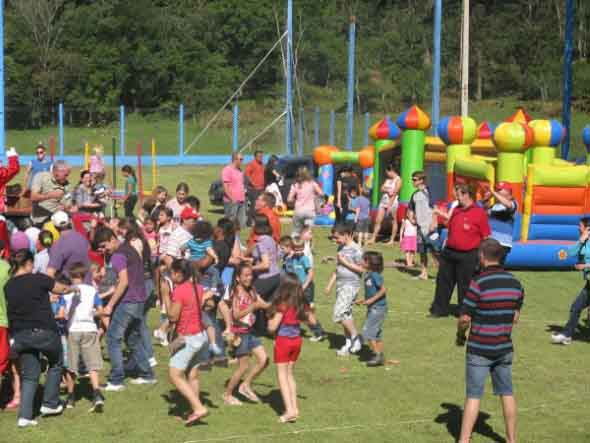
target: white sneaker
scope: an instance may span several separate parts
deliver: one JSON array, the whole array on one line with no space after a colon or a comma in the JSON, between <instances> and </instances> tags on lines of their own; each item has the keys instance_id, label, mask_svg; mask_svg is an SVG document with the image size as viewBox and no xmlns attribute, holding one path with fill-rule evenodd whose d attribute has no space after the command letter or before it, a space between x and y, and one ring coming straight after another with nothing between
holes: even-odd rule
<instances>
[{"instance_id":1,"label":"white sneaker","mask_svg":"<svg viewBox=\"0 0 590 443\"><path fill-rule=\"evenodd\" d=\"M343 347L336 351L337 356L345 357L350 355L349 350L349 346L345 345Z\"/></svg>"},{"instance_id":2,"label":"white sneaker","mask_svg":"<svg viewBox=\"0 0 590 443\"><path fill-rule=\"evenodd\" d=\"M318 336L313 336L309 338L309 341L312 342L320 342L324 340L325 339L325 335L320 335Z\"/></svg>"},{"instance_id":3,"label":"white sneaker","mask_svg":"<svg viewBox=\"0 0 590 443\"><path fill-rule=\"evenodd\" d=\"M106 386L104 388L105 391L113 392L117 392L125 390L125 386L122 384L113 384L109 382L108 382Z\"/></svg>"},{"instance_id":4,"label":"white sneaker","mask_svg":"<svg viewBox=\"0 0 590 443\"><path fill-rule=\"evenodd\" d=\"M557 344L569 345L572 341L572 338L560 333L556 334L552 334L551 339L552 343Z\"/></svg>"},{"instance_id":5,"label":"white sneaker","mask_svg":"<svg viewBox=\"0 0 590 443\"><path fill-rule=\"evenodd\" d=\"M151 357L149 360L150 367L152 367L152 368L156 366L157 366L158 363L155 357Z\"/></svg>"},{"instance_id":6,"label":"white sneaker","mask_svg":"<svg viewBox=\"0 0 590 443\"><path fill-rule=\"evenodd\" d=\"M137 378L129 380L131 384L138 385L145 385L156 384L157 382L158 381L154 378L149 379L140 377Z\"/></svg>"},{"instance_id":7,"label":"white sneaker","mask_svg":"<svg viewBox=\"0 0 590 443\"><path fill-rule=\"evenodd\" d=\"M351 344L349 353L355 354L361 350L362 346L362 342L360 336L357 335L352 341L352 346Z\"/></svg>"},{"instance_id":8,"label":"white sneaker","mask_svg":"<svg viewBox=\"0 0 590 443\"><path fill-rule=\"evenodd\" d=\"M40 411L41 415L43 416L47 416L58 415L62 413L64 409L63 405L59 404L56 408L52 408L45 406L41 406Z\"/></svg>"},{"instance_id":9,"label":"white sneaker","mask_svg":"<svg viewBox=\"0 0 590 443\"><path fill-rule=\"evenodd\" d=\"M19 428L32 427L39 425L37 424L39 423L35 420L30 420L23 418L18 418L17 425Z\"/></svg>"}]
</instances>

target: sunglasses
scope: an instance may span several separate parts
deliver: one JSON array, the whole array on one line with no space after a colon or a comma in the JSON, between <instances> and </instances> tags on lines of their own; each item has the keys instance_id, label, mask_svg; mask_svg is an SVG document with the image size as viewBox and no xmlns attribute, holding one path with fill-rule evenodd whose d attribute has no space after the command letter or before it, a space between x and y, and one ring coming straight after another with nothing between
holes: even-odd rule
<instances>
[{"instance_id":1,"label":"sunglasses","mask_svg":"<svg viewBox=\"0 0 590 443\"><path fill-rule=\"evenodd\" d=\"M46 152L44 151L37 151L36 154L39 155L43 154Z\"/></svg>"},{"instance_id":2,"label":"sunglasses","mask_svg":"<svg viewBox=\"0 0 590 443\"><path fill-rule=\"evenodd\" d=\"M422 179L420 178L414 177L416 178L412 178L412 181L419 181Z\"/></svg>"}]
</instances>

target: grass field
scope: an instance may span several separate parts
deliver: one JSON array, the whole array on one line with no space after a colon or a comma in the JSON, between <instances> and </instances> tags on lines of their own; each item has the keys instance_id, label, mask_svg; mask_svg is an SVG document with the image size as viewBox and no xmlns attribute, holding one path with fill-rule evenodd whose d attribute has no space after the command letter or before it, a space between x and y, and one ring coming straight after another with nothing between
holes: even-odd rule
<instances>
[{"instance_id":1,"label":"grass field","mask_svg":"<svg viewBox=\"0 0 590 443\"><path fill-rule=\"evenodd\" d=\"M159 154L173 155L178 153L178 141L179 137L178 120L158 114L136 114L126 116L126 153L135 154L138 142L142 143L144 153L148 153L152 137L156 140ZM232 111L226 110L220 116L193 146L195 139L213 115L205 114L199 117L187 117L185 121L185 149L192 145L189 153L195 155L227 153L231 151L232 135ZM559 103L521 102L511 98L474 102L470 103L470 114L478 123L485 120L497 124L513 114L518 106L524 106L533 118L561 119L561 108ZM112 137L119 138L119 122L115 121L111 123L75 126L68 123L66 107L66 125L64 131L64 141L65 153L69 155L83 155L86 141L92 146L99 143L105 146L107 155L111 153ZM243 101L241 107L238 139L241 147L257 136L283 111L281 103L260 103ZM6 142L8 146L16 146L20 153L32 154L38 141L47 143L50 136L58 138L58 128L53 125L36 130L7 130ZM284 121L281 121L258 138L255 143L267 152L284 153ZM572 114L572 129L571 156L581 156L585 152L581 139L581 129L590 122L590 115L574 110ZM314 143L314 108L310 107L304 111L304 152L310 152ZM329 144L329 111L333 106L324 103L320 113L320 144ZM336 116L334 144L342 148L346 141L346 116L339 110ZM364 116L356 115L354 121L354 136L353 145L356 150L365 144L365 123ZM442 101L441 116L455 115L459 112L457 100L446 99ZM399 103L390 114L395 119L405 109ZM299 138L297 122L294 131L294 150L296 151ZM383 117L384 113L373 113L370 118L371 124ZM431 103L420 103L421 107L428 112ZM299 120L298 110L295 120ZM117 154L119 147L117 140Z\"/></svg>"},{"instance_id":2,"label":"grass field","mask_svg":"<svg viewBox=\"0 0 590 443\"><path fill-rule=\"evenodd\" d=\"M387 359L398 359L400 363L370 370L357 357L337 358L334 351L344 341L340 330L330 321L334 295L326 297L322 292L333 265L319 265L319 257L335 253L324 228L315 230L316 281L316 300L320 319L331 338L321 343L305 343L296 370L301 418L296 424L282 425L276 422L282 407L273 365L266 370L253 386L265 402L237 407L224 406L220 397L232 369L216 369L202 376L202 396L211 413L202 424L189 429L182 427L176 416L188 407L174 392L166 377L167 354L163 348L155 347L159 364L156 370L159 384L149 387L128 385L126 392L106 394L106 409L103 415L88 414L89 400L81 399L74 410L69 410L61 417L42 419L36 429L17 430L15 413L0 413L1 441L14 443L21 442L199 442L229 441L244 442L272 441L317 442L450 442L458 436L464 393L464 349L454 346L455 322L453 318L437 320L427 318L426 314L433 295L434 282L414 282L409 274L394 270L385 270L389 309L384 331ZM519 408L519 434L521 442L588 442L587 402L590 395L588 379L590 334L584 326L582 336L567 348L549 344L549 330L565 323L571 301L581 287L581 276L575 272L517 272L526 290L525 306L514 334L515 347L514 382ZM213 221L220 216L217 208L207 207L205 190L219 172L218 168L162 168L161 181L171 190L180 179L187 181L204 203L203 213ZM488 383L479 422L474 433L473 442L504 441L502 410ZM378 246L388 261L401 255L397 249ZM360 306L354 312L357 327L361 327L365 312ZM157 323L157 313L153 309L149 317L152 327ZM272 356L272 342L265 341L266 350ZM283 229L289 233L289 224L283 224Z\"/></svg>"}]
</instances>

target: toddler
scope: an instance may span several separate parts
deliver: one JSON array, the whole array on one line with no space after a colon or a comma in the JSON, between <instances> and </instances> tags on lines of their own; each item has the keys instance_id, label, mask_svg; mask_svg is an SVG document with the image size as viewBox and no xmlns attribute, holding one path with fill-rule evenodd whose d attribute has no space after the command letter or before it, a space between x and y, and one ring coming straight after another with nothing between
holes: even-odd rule
<instances>
[{"instance_id":1,"label":"toddler","mask_svg":"<svg viewBox=\"0 0 590 443\"><path fill-rule=\"evenodd\" d=\"M400 247L405 256L406 267L410 267L414 266L415 255L417 250L417 222L415 212L408 208L406 211L404 219L402 222L400 230Z\"/></svg>"}]
</instances>

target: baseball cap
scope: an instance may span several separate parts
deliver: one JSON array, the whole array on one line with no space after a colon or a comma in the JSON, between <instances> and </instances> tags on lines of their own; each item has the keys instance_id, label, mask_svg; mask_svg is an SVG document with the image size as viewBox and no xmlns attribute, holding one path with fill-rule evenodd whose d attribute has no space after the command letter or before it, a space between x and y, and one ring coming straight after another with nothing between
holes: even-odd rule
<instances>
[{"instance_id":1,"label":"baseball cap","mask_svg":"<svg viewBox=\"0 0 590 443\"><path fill-rule=\"evenodd\" d=\"M61 228L66 227L69 223L69 217L67 213L63 211L56 211L51 217L51 221L56 228Z\"/></svg>"},{"instance_id":2,"label":"baseball cap","mask_svg":"<svg viewBox=\"0 0 590 443\"><path fill-rule=\"evenodd\" d=\"M505 190L506 190L512 193L512 187L509 183L505 182L498 182L495 187L496 191Z\"/></svg>"},{"instance_id":3,"label":"baseball cap","mask_svg":"<svg viewBox=\"0 0 590 443\"><path fill-rule=\"evenodd\" d=\"M180 218L183 220L187 220L192 219L196 220L200 219L200 214L193 208L189 206L186 206L181 213Z\"/></svg>"}]
</instances>

